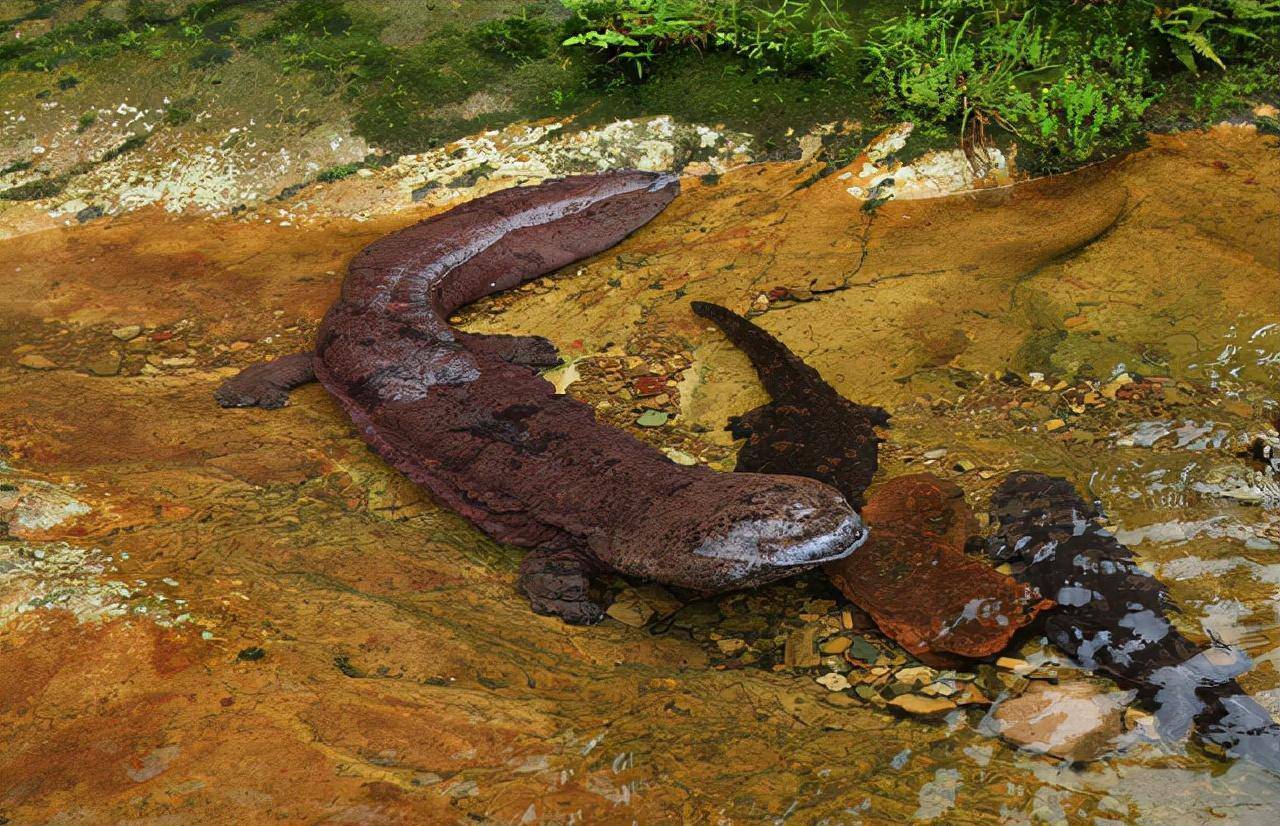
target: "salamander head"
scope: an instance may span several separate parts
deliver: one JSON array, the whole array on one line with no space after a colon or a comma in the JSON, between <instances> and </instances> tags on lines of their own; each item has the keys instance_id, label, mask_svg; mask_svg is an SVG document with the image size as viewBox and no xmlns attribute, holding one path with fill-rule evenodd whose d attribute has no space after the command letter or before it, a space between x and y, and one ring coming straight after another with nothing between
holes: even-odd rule
<instances>
[{"instance_id":1,"label":"salamander head","mask_svg":"<svg viewBox=\"0 0 1280 826\"><path fill-rule=\"evenodd\" d=\"M849 555L866 540L867 531L860 518L834 488L806 478L745 473L716 473L705 475L647 513L643 526L630 532L617 550L621 558L640 554L659 561L661 568L652 574L664 582L709 593L770 582Z\"/></svg>"},{"instance_id":2,"label":"salamander head","mask_svg":"<svg viewBox=\"0 0 1280 826\"><path fill-rule=\"evenodd\" d=\"M595 175L570 176L532 188L560 209L597 211L608 205L621 216L625 216L628 232L643 224L662 211L680 191L679 178L675 175L632 170L617 170Z\"/></svg>"}]
</instances>

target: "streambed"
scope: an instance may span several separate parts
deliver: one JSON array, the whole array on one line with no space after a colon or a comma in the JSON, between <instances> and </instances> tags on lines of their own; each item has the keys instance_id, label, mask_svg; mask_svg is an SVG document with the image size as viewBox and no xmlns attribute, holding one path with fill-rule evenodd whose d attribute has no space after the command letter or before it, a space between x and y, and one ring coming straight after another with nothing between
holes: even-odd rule
<instances>
[{"instance_id":1,"label":"streambed","mask_svg":"<svg viewBox=\"0 0 1280 826\"><path fill-rule=\"evenodd\" d=\"M1197 752L1142 744L1075 769L995 739L983 705L916 717L817 682L831 667L786 657L787 640L847 608L818 573L751 594L682 603L673 619L625 615L586 629L531 615L512 585L520 551L495 545L413 489L366 450L333 403L313 385L282 411L219 411L209 395L222 376L259 359L305 347L351 256L364 244L427 213L426 207L360 221L324 216L294 226L166 214L156 209L0 241L6 288L0 304L0 456L13 500L0 556L0 671L0 815L16 823L142 819L537 822L1269 823L1280 797L1277 778ZM1210 632L1255 658L1243 686L1279 711L1280 487L1237 454L1274 419L1280 367L1280 150L1251 128L1155 137L1144 152L1070 175L937 199L893 200L866 211L841 170L821 176L811 160L754 165L685 181L685 193L655 222L608 254L466 310L467 329L548 335L569 361L556 383L679 460L730 469L735 449L724 422L765 400L745 359L687 308L696 299L751 312L845 395L892 412L880 478L926 469L959 483L978 512L1006 472L1023 467L1063 474L1104 502L1113 528L1172 589L1182 630L1200 640ZM1065 682L1088 681L1033 636L1016 655ZM849 624L899 668L890 648L853 618ZM639 583L603 583L618 596Z\"/></svg>"}]
</instances>

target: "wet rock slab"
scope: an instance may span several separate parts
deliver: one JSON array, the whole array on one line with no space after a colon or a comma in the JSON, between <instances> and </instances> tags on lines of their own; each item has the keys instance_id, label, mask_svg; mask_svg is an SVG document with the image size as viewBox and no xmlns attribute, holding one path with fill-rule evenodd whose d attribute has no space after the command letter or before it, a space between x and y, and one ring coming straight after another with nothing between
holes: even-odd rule
<instances>
[{"instance_id":1,"label":"wet rock slab","mask_svg":"<svg viewBox=\"0 0 1280 826\"><path fill-rule=\"evenodd\" d=\"M1034 590L993 569L987 562L964 553L965 542L979 527L958 485L924 473L893 478L873 488L862 514L872 530L864 546L849 557L824 567L831 579L851 601L870 614L882 631L922 661L937 665L953 664L967 658L982 658L1001 652L1014 634L1051 603Z\"/></svg>"}]
</instances>

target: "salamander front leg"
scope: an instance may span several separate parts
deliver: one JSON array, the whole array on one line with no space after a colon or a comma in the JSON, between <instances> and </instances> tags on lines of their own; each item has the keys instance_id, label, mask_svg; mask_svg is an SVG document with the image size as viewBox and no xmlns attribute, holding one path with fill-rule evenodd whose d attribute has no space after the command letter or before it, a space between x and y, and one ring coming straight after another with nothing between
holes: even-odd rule
<instances>
[{"instance_id":1,"label":"salamander front leg","mask_svg":"<svg viewBox=\"0 0 1280 826\"><path fill-rule=\"evenodd\" d=\"M454 335L463 346L472 351L490 353L511 363L537 369L543 369L553 367L561 363L561 359L553 343L544 337L500 334L478 334L455 331Z\"/></svg>"},{"instance_id":2,"label":"salamander front leg","mask_svg":"<svg viewBox=\"0 0 1280 826\"><path fill-rule=\"evenodd\" d=\"M214 394L217 401L222 407L248 407L255 406L267 409L276 409L284 406L292 389L316 380L313 365L313 353L307 352L284 356L271 361L251 366L224 382Z\"/></svg>"},{"instance_id":3,"label":"salamander front leg","mask_svg":"<svg viewBox=\"0 0 1280 826\"><path fill-rule=\"evenodd\" d=\"M518 587L528 596L533 611L541 615L558 616L568 623L576 625L591 625L600 621L604 614L603 608L589 599L589 580L590 566L582 556L574 552L533 550L526 555L519 568Z\"/></svg>"}]
</instances>

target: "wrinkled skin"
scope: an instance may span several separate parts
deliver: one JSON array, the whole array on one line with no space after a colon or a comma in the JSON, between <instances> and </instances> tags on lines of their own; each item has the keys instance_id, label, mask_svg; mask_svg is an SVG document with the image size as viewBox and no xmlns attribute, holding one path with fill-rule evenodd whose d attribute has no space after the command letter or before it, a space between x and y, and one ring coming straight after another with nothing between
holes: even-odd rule
<instances>
[{"instance_id":1,"label":"wrinkled skin","mask_svg":"<svg viewBox=\"0 0 1280 826\"><path fill-rule=\"evenodd\" d=\"M1049 640L1085 667L1109 675L1155 704L1160 735L1177 740L1194 727L1197 737L1213 751L1250 760L1280 774L1280 728L1260 705L1245 694L1234 678L1250 666L1245 654L1220 647L1205 649L1183 636L1165 616L1171 607L1166 586L1136 565L1132 553L1100 525L1100 510L1082 498L1068 480L1023 470L1007 477L991 499L991 521L996 530L988 545L992 560L1011 563L1014 576L1058 602L1044 623Z\"/></svg>"},{"instance_id":2,"label":"wrinkled skin","mask_svg":"<svg viewBox=\"0 0 1280 826\"><path fill-rule=\"evenodd\" d=\"M604 612L589 596L589 576L611 570L708 593L768 582L849 554L865 537L860 519L833 489L812 480L767 475L719 474L704 467L681 467L627 433L598 423L590 406L560 394L535 371L559 363L554 347L543 338L467 334L452 330L446 319L459 307L607 249L660 213L679 191L675 178L640 172L614 172L509 189L467 203L382 239L363 250L351 262L340 300L329 310L319 330L314 356L301 355L250 368L223 385L216 397L225 406L279 406L288 390L314 375L345 409L368 444L388 462L497 540L532 548L520 567L520 585L536 611L576 623L596 622Z\"/></svg>"}]
</instances>

